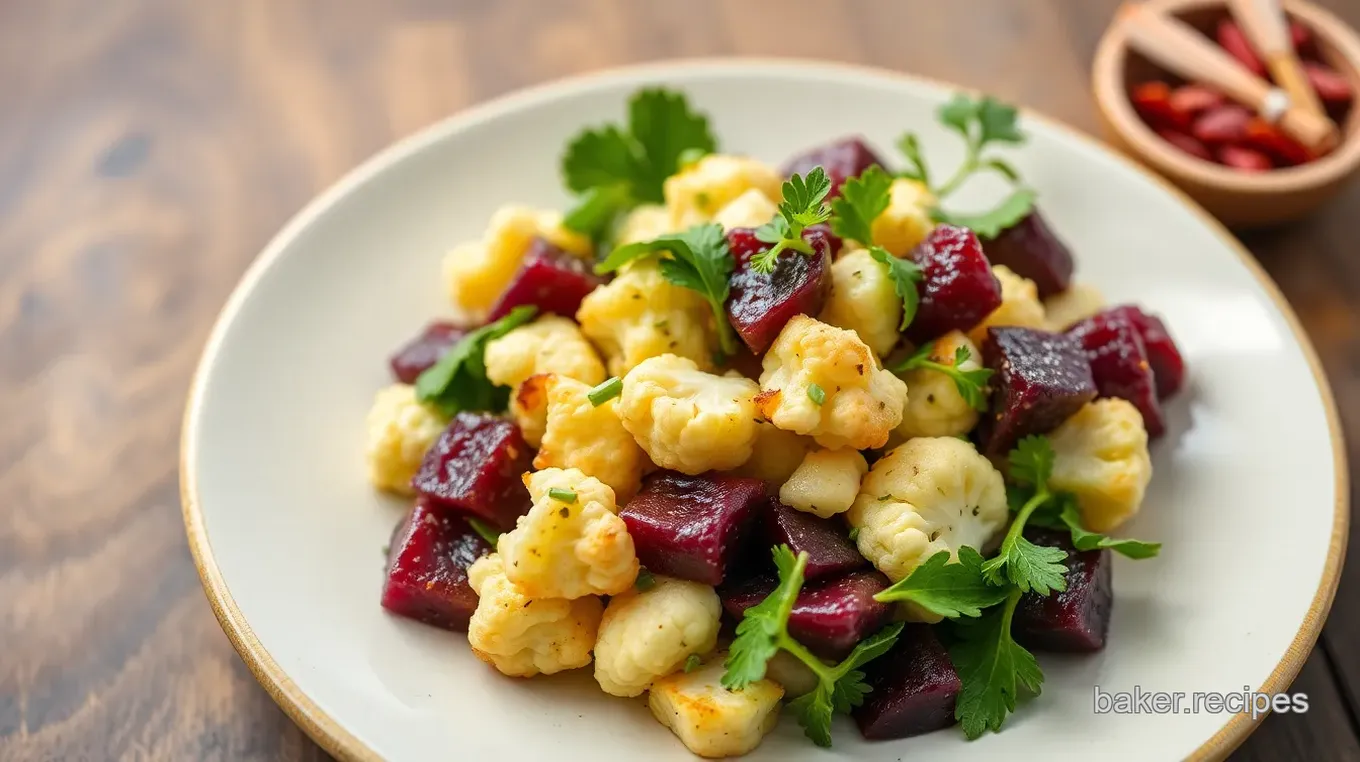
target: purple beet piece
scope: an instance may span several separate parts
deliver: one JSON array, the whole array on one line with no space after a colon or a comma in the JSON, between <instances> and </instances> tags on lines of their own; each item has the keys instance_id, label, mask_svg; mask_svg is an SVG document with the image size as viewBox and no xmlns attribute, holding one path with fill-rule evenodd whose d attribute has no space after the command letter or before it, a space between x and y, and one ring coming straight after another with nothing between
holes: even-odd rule
<instances>
[{"instance_id":1,"label":"purple beet piece","mask_svg":"<svg viewBox=\"0 0 1360 762\"><path fill-rule=\"evenodd\" d=\"M419 375L435 364L442 355L468 333L469 329L444 321L436 321L429 324L422 333L409 341L390 357L389 362L394 377L403 384L414 384Z\"/></svg>"},{"instance_id":2,"label":"purple beet piece","mask_svg":"<svg viewBox=\"0 0 1360 762\"><path fill-rule=\"evenodd\" d=\"M988 258L994 265L1004 265L1019 275L1035 282L1040 297L1044 298L1064 291L1070 286L1074 263L1070 250L1049 228L1036 208L1014 225L1004 230L995 238L986 242L984 248Z\"/></svg>"},{"instance_id":3,"label":"purple beet piece","mask_svg":"<svg viewBox=\"0 0 1360 762\"><path fill-rule=\"evenodd\" d=\"M857 643L886 624L891 616L891 605L875 601L873 596L888 587L889 581L878 571L864 571L805 583L796 601L789 620L789 633L814 653L824 658L838 660L849 654ZM768 574L761 574L729 584L719 591L724 608L731 617L739 620L747 609L765 599L777 586L777 578Z\"/></svg>"},{"instance_id":4,"label":"purple beet piece","mask_svg":"<svg viewBox=\"0 0 1360 762\"><path fill-rule=\"evenodd\" d=\"M991 265L974 233L968 229L944 223L933 230L911 255L922 272L922 281L917 285L920 296L918 312L907 330L907 337L917 344L936 338L952 330L969 330L1002 304L1001 285L991 271Z\"/></svg>"},{"instance_id":5,"label":"purple beet piece","mask_svg":"<svg viewBox=\"0 0 1360 762\"><path fill-rule=\"evenodd\" d=\"M982 451L988 456L1005 455L1020 438L1032 434L1044 434L1056 427L1097 395L1097 390L1086 355L1079 343L1070 336L1021 327L988 327L988 336L983 348L984 362L993 372L990 383L993 389L989 413L983 416L980 428Z\"/></svg>"},{"instance_id":6,"label":"purple beet piece","mask_svg":"<svg viewBox=\"0 0 1360 762\"><path fill-rule=\"evenodd\" d=\"M1062 548L1068 552L1066 580L1067 588L1044 597L1031 593L1024 595L1016 608L1012 628L1016 640L1026 647L1038 650L1064 652L1096 652L1105 646L1113 602L1111 552L1107 549L1078 552L1071 546L1069 533L1034 529L1026 531L1026 537L1036 544Z\"/></svg>"},{"instance_id":7,"label":"purple beet piece","mask_svg":"<svg viewBox=\"0 0 1360 762\"><path fill-rule=\"evenodd\" d=\"M1065 332L1078 341L1086 352L1099 396L1125 399L1139 409L1148 435L1153 438L1163 435L1165 427L1154 376L1143 341L1134 324L1123 314L1103 312L1078 322Z\"/></svg>"},{"instance_id":8,"label":"purple beet piece","mask_svg":"<svg viewBox=\"0 0 1360 762\"><path fill-rule=\"evenodd\" d=\"M846 180L859 175L870 167L884 164L860 136L848 136L832 142L809 150L793 157L784 165L783 174L787 177L797 174L805 175L817 166L822 166L831 182L831 190L827 197L828 202L840 195L841 187Z\"/></svg>"},{"instance_id":9,"label":"purple beet piece","mask_svg":"<svg viewBox=\"0 0 1360 762\"><path fill-rule=\"evenodd\" d=\"M775 497L768 502L762 517L764 537L770 547L785 544L795 553L807 551L809 558L805 572L805 579L810 580L842 575L866 566L868 562L849 539L847 530L841 523L799 511L782 503Z\"/></svg>"},{"instance_id":10,"label":"purple beet piece","mask_svg":"<svg viewBox=\"0 0 1360 762\"><path fill-rule=\"evenodd\" d=\"M1156 382L1158 398L1165 398L1173 394L1183 386L1186 371L1183 357L1162 320L1133 305L1124 305L1108 309L1106 313L1121 315L1131 321L1138 330L1146 349Z\"/></svg>"},{"instance_id":11,"label":"purple beet piece","mask_svg":"<svg viewBox=\"0 0 1360 762\"><path fill-rule=\"evenodd\" d=\"M633 539L637 556L644 567L653 572L712 585L721 584L727 568L733 561L750 530L766 491L763 480L721 475L713 472L692 476L670 471L661 471L648 478L640 491L619 513Z\"/></svg>"},{"instance_id":12,"label":"purple beet piece","mask_svg":"<svg viewBox=\"0 0 1360 762\"><path fill-rule=\"evenodd\" d=\"M829 224L825 223L819 223L805 228L805 237L811 240L812 236L820 236L825 238L828 244L828 250L834 260L843 246L843 240L833 232Z\"/></svg>"},{"instance_id":13,"label":"purple beet piece","mask_svg":"<svg viewBox=\"0 0 1360 762\"><path fill-rule=\"evenodd\" d=\"M493 549L462 518L440 509L423 497L396 527L391 538L385 584L381 601L383 607L396 614L450 630L465 631L479 598L468 583L467 569L472 563Z\"/></svg>"},{"instance_id":14,"label":"purple beet piece","mask_svg":"<svg viewBox=\"0 0 1360 762\"><path fill-rule=\"evenodd\" d=\"M521 475L530 470L532 452L514 423L486 414L463 412L457 415L428 452L412 483L418 493L458 512L474 514L503 530L513 528L516 519L528 511L531 501Z\"/></svg>"},{"instance_id":15,"label":"purple beet piece","mask_svg":"<svg viewBox=\"0 0 1360 762\"><path fill-rule=\"evenodd\" d=\"M812 246L814 253L809 255L794 251L786 251L779 256L772 273L758 273L750 266L750 258L756 251L748 251L744 257L736 256L740 263L730 279L731 292L726 305L729 322L752 352L759 356L770 346L788 321L799 314L816 316L820 311L831 286L830 268L831 252L829 235L808 228L802 235ZM746 230L738 229L729 233L729 248L737 250L732 237L746 250ZM770 245L762 243L759 252L768 249Z\"/></svg>"},{"instance_id":16,"label":"purple beet piece","mask_svg":"<svg viewBox=\"0 0 1360 762\"><path fill-rule=\"evenodd\" d=\"M851 713L864 737L871 740L897 739L927 733L955 724L955 705L963 684L947 652L929 625L907 624L891 650L863 667L871 691L861 706L852 709Z\"/></svg>"},{"instance_id":17,"label":"purple beet piece","mask_svg":"<svg viewBox=\"0 0 1360 762\"><path fill-rule=\"evenodd\" d=\"M540 313L552 313L573 319L584 297L605 281L593 273L587 260L566 252L543 238L534 238L520 268L488 315L488 321L495 321L506 315L515 307L526 305L536 306Z\"/></svg>"}]
</instances>

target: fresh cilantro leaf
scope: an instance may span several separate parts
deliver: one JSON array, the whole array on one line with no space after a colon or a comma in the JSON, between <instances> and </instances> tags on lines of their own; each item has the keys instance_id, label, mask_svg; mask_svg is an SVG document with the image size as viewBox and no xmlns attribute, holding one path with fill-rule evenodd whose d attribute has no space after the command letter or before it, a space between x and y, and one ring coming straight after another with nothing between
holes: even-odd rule
<instances>
[{"instance_id":1,"label":"fresh cilantro leaf","mask_svg":"<svg viewBox=\"0 0 1360 762\"><path fill-rule=\"evenodd\" d=\"M423 372L416 380L415 391L418 400L437 409L450 418L463 410L504 410L508 402L509 388L496 386L487 378L484 357L485 345L532 320L538 310L532 305L516 307L500 320L469 333L449 350L432 366Z\"/></svg>"},{"instance_id":2,"label":"fresh cilantro leaf","mask_svg":"<svg viewBox=\"0 0 1360 762\"><path fill-rule=\"evenodd\" d=\"M933 209L932 216L936 221L945 222L970 229L983 239L993 239L1006 229L1019 222L1032 211L1036 194L1031 189L1021 188L1014 191L996 207L989 211L976 214L953 213L939 208Z\"/></svg>"},{"instance_id":3,"label":"fresh cilantro leaf","mask_svg":"<svg viewBox=\"0 0 1360 762\"><path fill-rule=\"evenodd\" d=\"M1047 437L1033 435L1023 438L1009 454L1010 475L1014 481L1033 487L1033 494L1018 510L996 556L983 563L982 571L991 583L1001 585L1008 581L1023 592L1033 592L1046 597L1052 590L1066 590L1066 552L1059 548L1036 545L1022 536L1030 516L1055 496L1047 488L1055 456Z\"/></svg>"},{"instance_id":4,"label":"fresh cilantro leaf","mask_svg":"<svg viewBox=\"0 0 1360 762\"><path fill-rule=\"evenodd\" d=\"M1018 112L1016 108L988 96L983 98L977 107L977 117L980 127L980 143L984 145L994 142L1018 144L1024 142L1025 137L1017 125Z\"/></svg>"},{"instance_id":5,"label":"fresh cilantro leaf","mask_svg":"<svg viewBox=\"0 0 1360 762\"><path fill-rule=\"evenodd\" d=\"M976 119L978 111L978 103L964 93L956 93L951 100L939 108L937 115L940 122L960 133L965 137L970 137L972 123Z\"/></svg>"},{"instance_id":6,"label":"fresh cilantro leaf","mask_svg":"<svg viewBox=\"0 0 1360 762\"><path fill-rule=\"evenodd\" d=\"M957 628L962 638L948 650L961 679L962 687L954 713L969 740L976 739L989 730L998 732L1007 715L1013 712L1022 690L1032 695L1039 695L1043 681L1043 674L1032 654L1014 641L1011 632L1012 618L1021 594L1018 589L1011 589L1005 604L977 620L972 620Z\"/></svg>"},{"instance_id":7,"label":"fresh cilantro leaf","mask_svg":"<svg viewBox=\"0 0 1360 762\"><path fill-rule=\"evenodd\" d=\"M820 385L813 383L809 385L807 393L812 402L820 406L824 404L826 397L824 389Z\"/></svg>"},{"instance_id":8,"label":"fresh cilantro leaf","mask_svg":"<svg viewBox=\"0 0 1360 762\"><path fill-rule=\"evenodd\" d=\"M1055 497L1057 512L1048 510L1037 512L1030 519L1030 523L1054 529L1069 531L1074 548L1080 552L1107 548L1131 559L1140 560L1158 556L1162 543L1142 541L1130 538L1117 538L1083 528L1074 496L1069 493L1059 493Z\"/></svg>"},{"instance_id":9,"label":"fresh cilantro leaf","mask_svg":"<svg viewBox=\"0 0 1360 762\"><path fill-rule=\"evenodd\" d=\"M499 543L500 533L480 519L473 517L468 517L467 522L472 529L485 541L494 549Z\"/></svg>"},{"instance_id":10,"label":"fresh cilantro leaf","mask_svg":"<svg viewBox=\"0 0 1360 762\"><path fill-rule=\"evenodd\" d=\"M681 157L687 153L692 156L694 151L714 152L717 146L705 115L691 109L684 94L660 88L648 88L640 91L633 96L629 105L629 130L640 151L635 196L642 202L660 203L665 200L662 190L665 180L679 170Z\"/></svg>"},{"instance_id":11,"label":"fresh cilantro leaf","mask_svg":"<svg viewBox=\"0 0 1360 762\"><path fill-rule=\"evenodd\" d=\"M890 278L893 282L896 293L902 302L903 312L898 331L905 330L918 312L920 296L917 285L923 278L921 270L911 259L895 257L886 250L877 246L871 246L868 250L871 257L886 267Z\"/></svg>"},{"instance_id":12,"label":"fresh cilantro leaf","mask_svg":"<svg viewBox=\"0 0 1360 762\"><path fill-rule=\"evenodd\" d=\"M910 166L907 170L899 171L899 176L915 180L930 188L931 182L929 170L921 151L919 140L915 134L907 133L899 138L897 146Z\"/></svg>"},{"instance_id":13,"label":"fresh cilantro leaf","mask_svg":"<svg viewBox=\"0 0 1360 762\"><path fill-rule=\"evenodd\" d=\"M587 236L599 241L610 229L620 213L634 205L628 185L620 183L589 188L580 195L575 204L566 214L563 219L563 226Z\"/></svg>"},{"instance_id":14,"label":"fresh cilantro leaf","mask_svg":"<svg viewBox=\"0 0 1360 762\"><path fill-rule=\"evenodd\" d=\"M1022 484L1046 491L1047 482L1051 476L1056 456L1047 437L1036 435L1031 435L1021 439L1008 455L1009 472L1012 479Z\"/></svg>"},{"instance_id":15,"label":"fresh cilantro leaf","mask_svg":"<svg viewBox=\"0 0 1360 762\"><path fill-rule=\"evenodd\" d=\"M1006 599L1008 589L990 584L982 572L983 559L975 549L965 546L959 549L957 562L951 563L951 554L947 551L941 551L930 557L907 576L874 597L880 602L910 601L939 616L951 618L980 616L983 609L999 604Z\"/></svg>"},{"instance_id":16,"label":"fresh cilantro leaf","mask_svg":"<svg viewBox=\"0 0 1360 762\"><path fill-rule=\"evenodd\" d=\"M736 265L721 227L714 222L694 226L684 231L652 240L632 243L615 249L594 268L597 273L602 274L614 271L631 261L649 255L668 251L672 257L661 259L660 273L671 283L696 291L708 302L713 315L723 353L728 356L735 354L737 348L735 336L726 315L725 304L730 292L729 277Z\"/></svg>"},{"instance_id":17,"label":"fresh cilantro leaf","mask_svg":"<svg viewBox=\"0 0 1360 762\"><path fill-rule=\"evenodd\" d=\"M808 557L804 551L795 559L787 545L775 546L772 552L779 575L779 584L762 602L746 610L736 629L736 636L732 642L725 663L725 672L721 680L723 686L731 690L738 690L764 677L768 661L775 656L787 639L787 621L802 585Z\"/></svg>"},{"instance_id":18,"label":"fresh cilantro leaf","mask_svg":"<svg viewBox=\"0 0 1360 762\"><path fill-rule=\"evenodd\" d=\"M847 714L854 708L860 706L871 689L864 680L865 674L857 668L886 653L895 643L903 628L903 623L896 623L881 630L860 642L846 659L831 668L800 647L790 650L807 664L818 677L819 682L814 690L789 702L786 707L794 714L805 733L817 746L831 747L830 723L834 713Z\"/></svg>"},{"instance_id":19,"label":"fresh cilantro leaf","mask_svg":"<svg viewBox=\"0 0 1360 762\"><path fill-rule=\"evenodd\" d=\"M591 389L587 394L587 398L594 407L598 407L606 402L619 396L622 390L622 379L616 376L608 379Z\"/></svg>"},{"instance_id":20,"label":"fresh cilantro leaf","mask_svg":"<svg viewBox=\"0 0 1360 762\"><path fill-rule=\"evenodd\" d=\"M568 143L561 161L561 172L567 188L576 193L582 193L592 188L623 185L631 189L636 184L638 175L637 152L632 138L616 125L606 125L596 129L587 129L578 134Z\"/></svg>"},{"instance_id":21,"label":"fresh cilantro leaf","mask_svg":"<svg viewBox=\"0 0 1360 762\"><path fill-rule=\"evenodd\" d=\"M683 672L687 674L696 670L702 666L702 658L697 654L691 653L686 659L683 666Z\"/></svg>"},{"instance_id":22,"label":"fresh cilantro leaf","mask_svg":"<svg viewBox=\"0 0 1360 762\"><path fill-rule=\"evenodd\" d=\"M750 261L753 271L767 274L774 271L779 254L789 249L808 255L814 254L814 248L801 236L806 227L828 221L832 215L825 202L831 187L830 180L821 166L816 166L805 176L795 174L782 184L783 201L778 205L778 215L770 222L756 230L756 237L763 242L774 244L771 248L752 257Z\"/></svg>"},{"instance_id":23,"label":"fresh cilantro leaf","mask_svg":"<svg viewBox=\"0 0 1360 762\"><path fill-rule=\"evenodd\" d=\"M990 369L980 367L962 371L961 366L971 358L971 350L965 345L959 345L956 349L952 364L941 363L934 359L935 342L930 342L919 347L915 352L893 368L894 372L901 373L916 369L925 369L943 373L951 379L960 395L970 406L979 411L986 411L988 402L987 384L992 374Z\"/></svg>"},{"instance_id":24,"label":"fresh cilantro leaf","mask_svg":"<svg viewBox=\"0 0 1360 762\"><path fill-rule=\"evenodd\" d=\"M830 729L834 708L834 686L820 681L815 689L788 702L785 706L794 716L807 737L818 746L825 748L833 745Z\"/></svg>"},{"instance_id":25,"label":"fresh cilantro leaf","mask_svg":"<svg viewBox=\"0 0 1360 762\"><path fill-rule=\"evenodd\" d=\"M834 233L840 237L857 241L867 246L872 244L872 222L889 207L892 178L878 166L874 164L857 177L848 178L843 185L840 196L831 202L832 213L831 226Z\"/></svg>"},{"instance_id":26,"label":"fresh cilantro leaf","mask_svg":"<svg viewBox=\"0 0 1360 762\"><path fill-rule=\"evenodd\" d=\"M577 502L577 493L569 489L553 487L548 490L548 496L553 500L569 504Z\"/></svg>"},{"instance_id":27,"label":"fresh cilantro leaf","mask_svg":"<svg viewBox=\"0 0 1360 762\"><path fill-rule=\"evenodd\" d=\"M849 672L881 656L889 651L895 643L903 628L903 623L899 622L885 627L858 643L849 655L835 668L838 672L838 681L847 676Z\"/></svg>"},{"instance_id":28,"label":"fresh cilantro leaf","mask_svg":"<svg viewBox=\"0 0 1360 762\"><path fill-rule=\"evenodd\" d=\"M650 590L655 587L656 583L654 575L645 568L640 568L636 577L634 586L638 591L643 592Z\"/></svg>"}]
</instances>

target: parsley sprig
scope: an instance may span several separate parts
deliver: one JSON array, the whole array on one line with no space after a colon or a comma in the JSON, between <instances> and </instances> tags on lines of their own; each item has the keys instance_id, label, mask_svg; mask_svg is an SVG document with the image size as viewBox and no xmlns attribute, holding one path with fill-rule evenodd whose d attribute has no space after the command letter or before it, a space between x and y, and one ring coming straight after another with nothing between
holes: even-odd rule
<instances>
[{"instance_id":1,"label":"parsley sprig","mask_svg":"<svg viewBox=\"0 0 1360 762\"><path fill-rule=\"evenodd\" d=\"M1022 689L1032 695L1039 695L1043 681L1043 674L1033 654L1014 641L1011 630L1012 619L1022 593L1020 589L1012 586L1008 589L1002 606L995 608L979 619L958 624L959 641L950 648L950 657L959 673L962 685L956 704L955 715L969 740L978 738L988 730L999 731L1007 715L1014 712Z\"/></svg>"},{"instance_id":2,"label":"parsley sprig","mask_svg":"<svg viewBox=\"0 0 1360 762\"><path fill-rule=\"evenodd\" d=\"M951 379L960 395L970 406L979 411L985 411L987 407L987 384L992 374L992 370L985 368L962 370L962 365L971 358L971 350L965 345L960 345L956 348L952 363L937 362L934 358L935 342L930 342L923 345L892 370L897 373L918 369L924 369L943 373Z\"/></svg>"},{"instance_id":3,"label":"parsley sprig","mask_svg":"<svg viewBox=\"0 0 1360 762\"><path fill-rule=\"evenodd\" d=\"M737 340L727 319L727 297L732 291L727 279L736 265L720 224L710 222L649 241L639 241L613 250L594 270L601 275L612 272L640 257L667 251L671 256L661 260L661 275L670 282L699 293L711 309L723 354L729 357L737 353Z\"/></svg>"},{"instance_id":4,"label":"parsley sprig","mask_svg":"<svg viewBox=\"0 0 1360 762\"><path fill-rule=\"evenodd\" d=\"M959 549L957 563L951 563L950 551L939 551L913 570L908 576L874 596L879 602L911 602L936 615L948 618L979 617L983 610L1003 602L1008 594L1008 587L993 585L982 573L983 557L972 547L965 546Z\"/></svg>"},{"instance_id":5,"label":"parsley sprig","mask_svg":"<svg viewBox=\"0 0 1360 762\"><path fill-rule=\"evenodd\" d=\"M664 201L663 188L666 178L676 173L684 162L717 150L717 144L705 115L692 109L683 93L660 88L638 90L629 101L627 125L609 124L584 130L569 141L561 160L561 173L567 188L578 195L577 202L565 216L564 225L598 240L608 231L619 214L641 203L660 203Z\"/></svg>"},{"instance_id":6,"label":"parsley sprig","mask_svg":"<svg viewBox=\"0 0 1360 762\"><path fill-rule=\"evenodd\" d=\"M793 250L811 256L815 250L802 236L804 229L812 225L826 222L832 215L824 201L831 188L831 183L823 168L819 166L812 169L806 176L795 174L782 184L783 201L779 204L777 215L768 223L756 229L755 236L762 242L773 244L771 248L752 257L751 266L754 271L767 274L774 271L778 256L786 250Z\"/></svg>"},{"instance_id":7,"label":"parsley sprig","mask_svg":"<svg viewBox=\"0 0 1360 762\"><path fill-rule=\"evenodd\" d=\"M1021 504L1001 544L999 554L983 563L982 571L993 584L1003 584L1008 581L1024 592L1032 591L1044 596L1055 590L1061 591L1066 589L1064 560L1068 554L1060 548L1036 545L1022 535L1030 516L1054 496L1047 485L1056 457L1047 437L1032 435L1023 438L1009 455L1010 475L1013 480L1033 489L1032 495Z\"/></svg>"},{"instance_id":8,"label":"parsley sprig","mask_svg":"<svg viewBox=\"0 0 1360 762\"><path fill-rule=\"evenodd\" d=\"M440 357L435 364L420 374L415 383L415 393L418 400L451 417L462 411L500 411L506 408L509 398L509 388L493 384L487 377L484 361L485 348L488 343L531 321L537 313L536 306L524 305L513 309L504 317L468 334Z\"/></svg>"},{"instance_id":9,"label":"parsley sprig","mask_svg":"<svg viewBox=\"0 0 1360 762\"><path fill-rule=\"evenodd\" d=\"M814 690L789 702L788 707L813 743L824 747L831 746L830 724L833 714L848 712L862 703L869 690L860 667L887 652L895 642L903 627L901 623L892 624L860 642L848 657L835 666L824 663L787 632L788 620L803 583L808 557L807 552L800 552L796 558L786 544L772 549L780 584L762 602L746 610L738 626L726 660L722 684L730 690L739 690L764 677L769 660L781 650L787 651L805 664L817 676L818 684Z\"/></svg>"},{"instance_id":10,"label":"parsley sprig","mask_svg":"<svg viewBox=\"0 0 1360 762\"><path fill-rule=\"evenodd\" d=\"M1139 560L1154 557L1160 553L1161 543L1143 541L1131 538L1118 538L1085 529L1082 525L1079 511L1074 496L1068 493L1058 493L1052 503L1034 514L1030 520L1030 524L1069 532L1072 544L1080 552L1106 548L1132 559Z\"/></svg>"},{"instance_id":11,"label":"parsley sprig","mask_svg":"<svg viewBox=\"0 0 1360 762\"><path fill-rule=\"evenodd\" d=\"M920 298L917 284L924 278L921 269L909 258L897 258L873 242L872 222L889 207L892 178L876 164L856 177L847 179L843 185L841 195L832 202L831 228L836 235L857 241L865 245L873 259L885 267L903 307L899 330L905 330L915 317Z\"/></svg>"}]
</instances>

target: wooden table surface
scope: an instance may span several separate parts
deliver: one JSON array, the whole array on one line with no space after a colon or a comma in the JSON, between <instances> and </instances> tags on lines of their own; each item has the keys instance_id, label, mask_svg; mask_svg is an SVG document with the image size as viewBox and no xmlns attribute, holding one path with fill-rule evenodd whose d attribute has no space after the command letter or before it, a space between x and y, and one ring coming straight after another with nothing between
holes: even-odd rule
<instances>
[{"instance_id":1,"label":"wooden table surface","mask_svg":"<svg viewBox=\"0 0 1360 762\"><path fill-rule=\"evenodd\" d=\"M690 0L686 2L487 0L16 0L0 4L0 759L291 759L324 758L257 685L216 625L192 565L180 521L176 474L180 416L189 378L213 318L245 266L275 231L313 195L379 148L472 103L557 76L678 55L790 55L878 65L985 89L1094 132L1097 122L1087 86L1089 60L1118 0ZM1360 295L1360 257L1355 253L1360 187L1301 225L1245 238L1295 306L1324 361L1349 433L1360 427L1360 355L1355 304ZM1360 563L1348 567L1323 637L1293 687L1311 695L1310 713L1270 717L1238 752L1237 760L1360 760L1356 709L1360 691ZM1360 24L1360 3L1322 0L1353 25Z\"/></svg>"}]
</instances>

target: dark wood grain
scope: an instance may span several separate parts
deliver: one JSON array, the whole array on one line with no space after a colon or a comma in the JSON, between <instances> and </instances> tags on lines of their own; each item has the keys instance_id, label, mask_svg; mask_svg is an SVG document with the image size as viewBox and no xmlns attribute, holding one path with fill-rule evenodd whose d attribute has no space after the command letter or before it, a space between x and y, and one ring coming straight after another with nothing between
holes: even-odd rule
<instances>
[{"instance_id":1,"label":"dark wood grain","mask_svg":"<svg viewBox=\"0 0 1360 762\"><path fill-rule=\"evenodd\" d=\"M558 76L658 58L727 54L826 58L911 71L995 92L1093 132L1097 119L1086 86L1089 57L1118 0L747 0L644 3L627 0L374 0L340 3L323 0L36 0L0 4L0 759L314 759L324 757L257 687L216 625L201 592L182 536L176 491L178 424L189 375L213 317L248 261L292 212L355 163L387 143L476 101ZM1245 238L1297 308L1333 382L1347 432L1360 431L1360 349L1355 304L1360 295L1360 259L1353 254L1360 189L1356 187L1305 224ZM1271 717L1238 753L1239 760L1360 759L1354 724L1360 689L1360 565L1350 565L1322 641L1295 685L1313 696L1311 713ZM1325 0L1345 20L1360 25L1360 7L1348 0ZM1360 464L1359 439L1351 435L1351 461Z\"/></svg>"}]
</instances>

